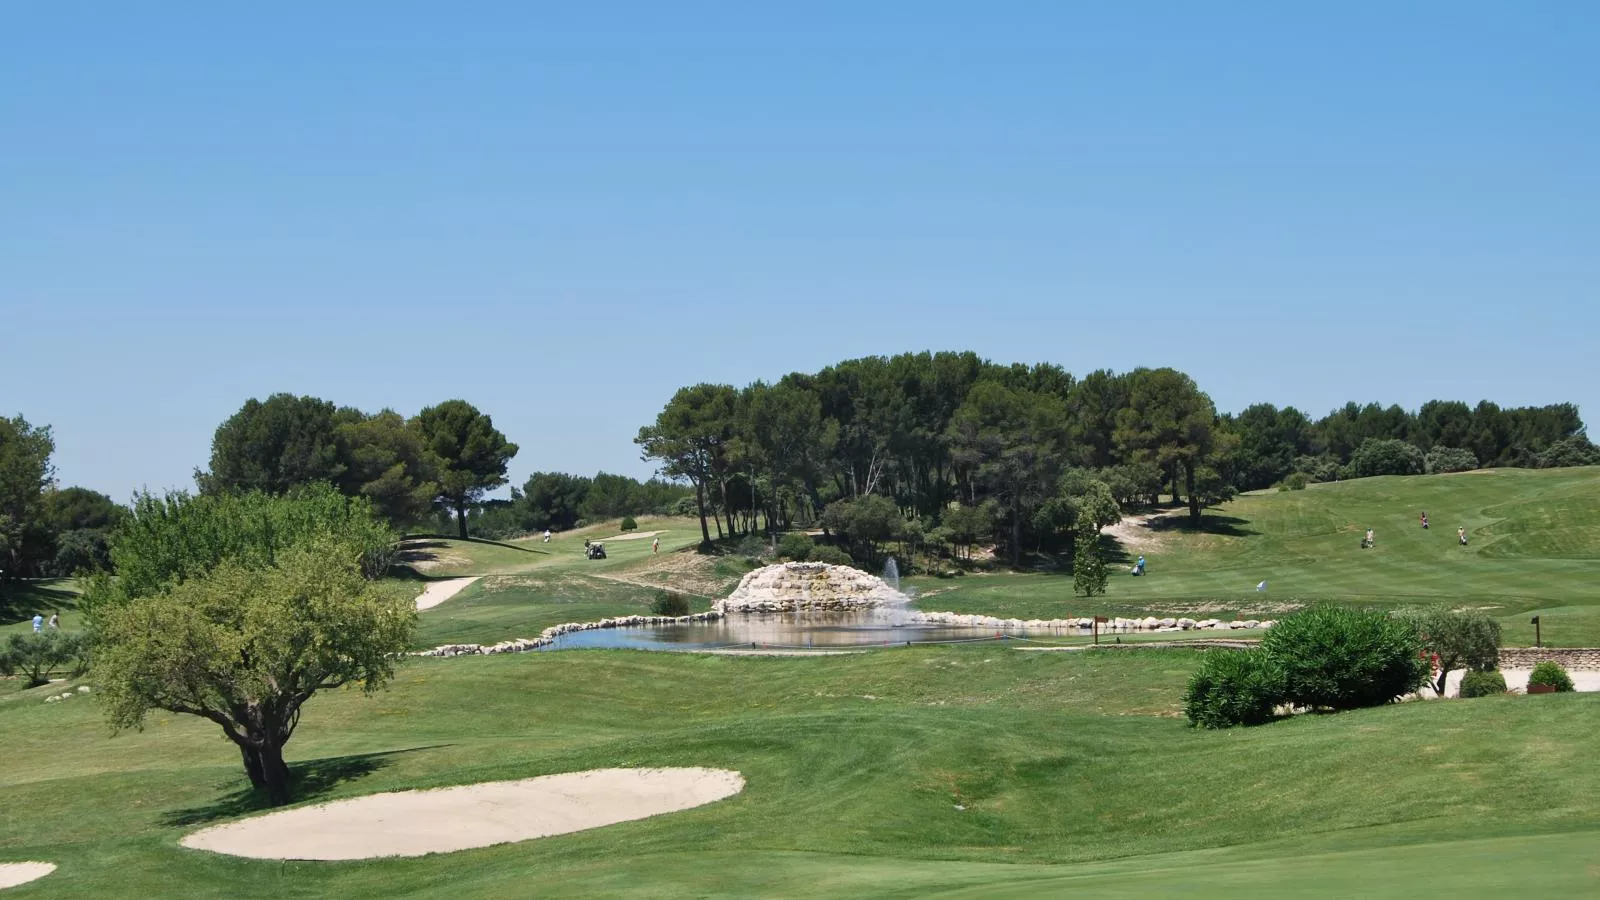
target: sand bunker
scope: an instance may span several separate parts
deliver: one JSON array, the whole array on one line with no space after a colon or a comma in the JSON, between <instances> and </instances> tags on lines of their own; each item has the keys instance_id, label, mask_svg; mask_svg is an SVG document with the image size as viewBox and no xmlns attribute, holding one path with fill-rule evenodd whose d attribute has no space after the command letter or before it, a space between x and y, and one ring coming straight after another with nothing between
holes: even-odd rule
<instances>
[{"instance_id":1,"label":"sand bunker","mask_svg":"<svg viewBox=\"0 0 1600 900\"><path fill-rule=\"evenodd\" d=\"M33 881L51 873L57 868L54 864L43 862L20 862L18 863L0 863L0 889L12 887Z\"/></svg>"},{"instance_id":2,"label":"sand bunker","mask_svg":"<svg viewBox=\"0 0 1600 900\"><path fill-rule=\"evenodd\" d=\"M477 580L479 576L471 576L430 582L416 599L416 608L420 611L434 607L446 601Z\"/></svg>"},{"instance_id":3,"label":"sand bunker","mask_svg":"<svg viewBox=\"0 0 1600 900\"><path fill-rule=\"evenodd\" d=\"M605 769L433 790L386 793L277 812L201 830L182 838L183 846L250 858L317 860L345 860L449 852L574 832L696 807L738 794L745 783L739 772L706 768L664 769Z\"/></svg>"}]
</instances>

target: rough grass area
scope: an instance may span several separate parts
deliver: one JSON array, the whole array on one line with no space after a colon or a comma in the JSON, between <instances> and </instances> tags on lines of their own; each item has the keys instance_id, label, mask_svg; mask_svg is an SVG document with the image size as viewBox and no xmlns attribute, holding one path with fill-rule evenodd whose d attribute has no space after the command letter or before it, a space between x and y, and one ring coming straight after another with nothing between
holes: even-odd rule
<instances>
[{"instance_id":1,"label":"rough grass area","mask_svg":"<svg viewBox=\"0 0 1600 900\"><path fill-rule=\"evenodd\" d=\"M536 895L741 896L902 896L954 889L991 895L1380 896L1430 894L1446 883L1457 896L1582 896L1599 883L1600 771L1587 764L1600 695L1562 695L1411 704L1221 732L1193 731L1176 714L1181 687L1198 659L1192 651L1023 653L992 646L902 649L854 656L784 659L593 651L406 662L393 690L370 698L345 690L314 699L289 753L308 800L613 766L704 765L740 770L749 781L743 795L702 809L567 836L435 857L349 864L261 863L181 849L176 841L191 828L251 811L236 754L211 726L188 717L154 716L144 732L108 737L92 699L45 704L40 689L0 701L0 845L6 858L54 860L61 871L29 888L30 896L437 897Z\"/></svg>"},{"instance_id":2,"label":"rough grass area","mask_svg":"<svg viewBox=\"0 0 1600 900\"><path fill-rule=\"evenodd\" d=\"M1070 575L1028 573L913 580L926 595L921 607L1027 618L1052 618L1064 615L1132 615L1145 612L1197 617L1275 617L1295 605L1317 599L1383 607L1441 602L1489 608L1503 624L1508 645L1533 644L1530 616L1542 616L1544 641L1555 646L1600 646L1600 505L1600 467L1538 471L1510 469L1453 475L1374 478L1313 486L1304 491L1255 493L1206 512L1204 530L1188 530L1185 516L1162 519L1158 528L1137 527L1123 555L1147 557L1149 575L1133 578L1124 566L1114 568L1106 595L1087 601L1072 594ZM1359 540L1367 528L1375 529L1376 547L1363 551ZM1456 527L1468 528L1469 546L1458 545ZM1422 531L1417 518L1427 510L1433 527ZM1263 579L1269 583L1265 594L1254 589Z\"/></svg>"}]
</instances>

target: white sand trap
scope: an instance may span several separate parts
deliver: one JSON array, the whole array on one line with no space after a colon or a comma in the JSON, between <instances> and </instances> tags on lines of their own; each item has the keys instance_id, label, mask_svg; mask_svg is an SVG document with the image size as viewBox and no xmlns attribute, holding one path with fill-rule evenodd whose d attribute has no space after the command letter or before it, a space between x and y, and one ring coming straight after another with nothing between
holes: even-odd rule
<instances>
[{"instance_id":1,"label":"white sand trap","mask_svg":"<svg viewBox=\"0 0 1600 900\"><path fill-rule=\"evenodd\" d=\"M416 599L416 607L418 611L429 609L446 601L477 580L478 576L431 581Z\"/></svg>"},{"instance_id":2,"label":"white sand trap","mask_svg":"<svg viewBox=\"0 0 1600 900\"><path fill-rule=\"evenodd\" d=\"M663 530L641 532L637 531L619 535L603 539L605 541L620 541L639 540L653 537L667 533Z\"/></svg>"},{"instance_id":3,"label":"white sand trap","mask_svg":"<svg viewBox=\"0 0 1600 900\"><path fill-rule=\"evenodd\" d=\"M432 790L386 793L272 813L201 830L182 838L183 846L250 858L316 860L346 860L448 852L564 834L696 807L737 794L745 787L740 772L706 768L663 769L604 769Z\"/></svg>"},{"instance_id":4,"label":"white sand trap","mask_svg":"<svg viewBox=\"0 0 1600 900\"><path fill-rule=\"evenodd\" d=\"M0 890L30 882L48 875L56 869L56 865L51 863L30 861L15 863L0 863Z\"/></svg>"}]
</instances>

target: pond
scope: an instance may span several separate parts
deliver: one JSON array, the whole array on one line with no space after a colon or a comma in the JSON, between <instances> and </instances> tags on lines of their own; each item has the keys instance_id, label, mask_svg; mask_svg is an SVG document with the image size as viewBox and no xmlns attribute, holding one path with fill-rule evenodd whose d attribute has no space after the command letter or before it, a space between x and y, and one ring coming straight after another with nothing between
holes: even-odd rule
<instances>
[{"instance_id":1,"label":"pond","mask_svg":"<svg viewBox=\"0 0 1600 900\"><path fill-rule=\"evenodd\" d=\"M910 622L907 616L891 610L866 610L845 612L736 613L717 620L687 624L645 625L578 631L561 635L541 650L594 649L691 650L734 648L841 648L879 646L908 643L969 641L1022 636L1044 637L1085 635L1089 632L1074 628L1026 630Z\"/></svg>"}]
</instances>

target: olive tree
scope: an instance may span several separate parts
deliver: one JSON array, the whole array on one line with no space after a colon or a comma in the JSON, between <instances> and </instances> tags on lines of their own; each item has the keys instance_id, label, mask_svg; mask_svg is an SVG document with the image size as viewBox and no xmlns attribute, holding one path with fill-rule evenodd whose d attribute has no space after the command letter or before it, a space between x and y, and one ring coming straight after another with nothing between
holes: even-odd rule
<instances>
[{"instance_id":1,"label":"olive tree","mask_svg":"<svg viewBox=\"0 0 1600 900\"><path fill-rule=\"evenodd\" d=\"M93 640L92 673L113 728L138 728L149 711L158 709L198 716L214 722L239 749L249 779L276 806L290 801L290 782L283 754L306 702L318 691L356 684L369 693L386 685L416 626L413 601L378 588L368 567L375 531L369 503L324 489L308 494L276 497L260 494L238 496L142 498L113 541L112 554L124 574L116 580L102 574L92 582L84 600Z\"/></svg>"},{"instance_id":2,"label":"olive tree","mask_svg":"<svg viewBox=\"0 0 1600 900\"><path fill-rule=\"evenodd\" d=\"M1463 667L1473 671L1493 671L1498 665L1498 651L1501 635L1500 624L1481 610L1454 610L1447 607L1402 610L1400 616L1411 623L1419 635L1425 652L1438 655L1440 669L1432 685L1438 694L1443 695L1448 672Z\"/></svg>"}]
</instances>

